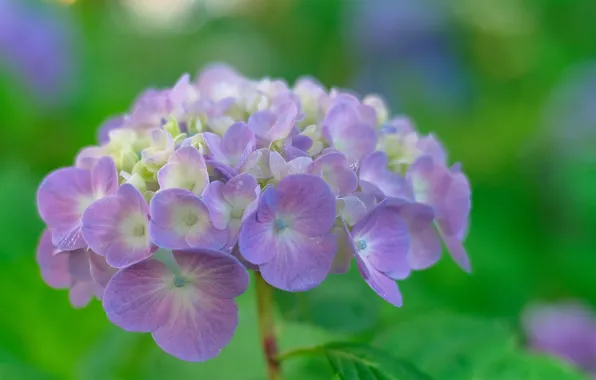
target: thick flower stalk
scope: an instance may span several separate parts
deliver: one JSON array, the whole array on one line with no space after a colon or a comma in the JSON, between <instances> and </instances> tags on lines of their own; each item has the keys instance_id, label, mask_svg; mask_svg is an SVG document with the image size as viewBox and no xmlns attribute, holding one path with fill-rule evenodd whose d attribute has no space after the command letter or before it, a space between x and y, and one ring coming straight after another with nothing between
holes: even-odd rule
<instances>
[{"instance_id":1,"label":"thick flower stalk","mask_svg":"<svg viewBox=\"0 0 596 380\"><path fill-rule=\"evenodd\" d=\"M471 268L462 242L467 232L471 188L459 165L448 166L444 149L433 135L421 136L404 117L392 118L380 97L368 96L363 99L334 89L328 91L311 79L302 78L292 87L277 79L250 80L222 65L206 68L193 83L186 74L171 89L146 91L137 100L129 113L107 121L99 131L99 145L82 149L73 166L57 170L46 177L38 190L38 211L47 225L37 255L44 279L52 287L69 288L73 305L82 307L94 297L101 299L109 320L128 331L151 332L158 346L182 360L201 361L214 357L230 341L239 319L235 300L248 286L247 269L257 271L260 284L292 292L306 291L320 285L329 274L346 273L354 260L364 280L377 294L395 306L403 304L396 280L405 280L412 271L428 268L440 259L443 242L457 263L468 272ZM270 327L262 326L268 347L275 347ZM258 303L268 313L261 320L270 319L270 306ZM267 357L271 365L276 365L274 357Z\"/></svg>"}]
</instances>

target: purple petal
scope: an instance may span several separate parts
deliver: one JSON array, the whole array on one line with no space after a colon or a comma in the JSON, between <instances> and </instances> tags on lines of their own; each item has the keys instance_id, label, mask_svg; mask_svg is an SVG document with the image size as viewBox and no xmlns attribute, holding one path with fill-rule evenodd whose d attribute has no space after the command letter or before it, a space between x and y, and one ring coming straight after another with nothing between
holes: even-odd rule
<instances>
[{"instance_id":1,"label":"purple petal","mask_svg":"<svg viewBox=\"0 0 596 380\"><path fill-rule=\"evenodd\" d=\"M117 193L94 202L83 214L83 234L90 247L98 254L106 257L108 264L116 268L121 268L143 260L151 256L153 247L148 232L148 224L149 220L147 203L142 194L133 186L129 184L124 184L119 188Z\"/></svg>"},{"instance_id":2,"label":"purple petal","mask_svg":"<svg viewBox=\"0 0 596 380\"><path fill-rule=\"evenodd\" d=\"M384 299L393 305L398 307L402 307L402 297L396 282L392 279L381 273L375 269L369 264L358 256L356 256L359 271L369 286L379 295Z\"/></svg>"},{"instance_id":3,"label":"purple petal","mask_svg":"<svg viewBox=\"0 0 596 380\"><path fill-rule=\"evenodd\" d=\"M355 172L349 167L347 158L342 153L330 153L319 157L311 164L308 170L309 173L320 176L328 183L332 191L338 195L343 196L353 192L358 187L358 178Z\"/></svg>"},{"instance_id":4,"label":"purple petal","mask_svg":"<svg viewBox=\"0 0 596 380\"><path fill-rule=\"evenodd\" d=\"M211 221L209 210L201 200L188 190L180 189L169 189L158 192L151 201L150 207L151 213L150 234L155 244L162 248L173 249L203 248L220 249L226 244L228 236L227 231L216 229Z\"/></svg>"},{"instance_id":5,"label":"purple petal","mask_svg":"<svg viewBox=\"0 0 596 380\"><path fill-rule=\"evenodd\" d=\"M178 316L152 334L155 341L164 351L182 360L193 362L202 362L216 357L232 338L238 323L238 309L234 300L206 297L197 299L195 303L180 310Z\"/></svg>"},{"instance_id":6,"label":"purple petal","mask_svg":"<svg viewBox=\"0 0 596 380\"><path fill-rule=\"evenodd\" d=\"M215 181L208 185L203 195L203 201L210 213L213 224L217 229L226 229L231 217L232 206L230 204L223 196L222 192L225 185L219 181Z\"/></svg>"},{"instance_id":7,"label":"purple petal","mask_svg":"<svg viewBox=\"0 0 596 380\"><path fill-rule=\"evenodd\" d=\"M383 152L375 152L364 159L361 163L359 172L360 184L364 191L372 194L381 200L385 197L412 198L406 181L402 176L387 169L387 155Z\"/></svg>"},{"instance_id":8,"label":"purple petal","mask_svg":"<svg viewBox=\"0 0 596 380\"><path fill-rule=\"evenodd\" d=\"M355 253L354 246L351 235L348 230L344 222L339 217L332 231L337 241L338 249L331 266L330 273L333 274L341 274L346 273L349 271L351 263Z\"/></svg>"},{"instance_id":9,"label":"purple petal","mask_svg":"<svg viewBox=\"0 0 596 380\"><path fill-rule=\"evenodd\" d=\"M155 260L148 260L123 269L113 277L105 291L104 307L110 320L128 331L151 331L157 344L167 352L181 359L189 361L203 361L213 357L229 342L236 328L238 317L237 307L232 299L245 291L248 285L248 276L243 266L232 256L208 250L199 251L174 252L174 257L180 268L180 276L176 275L162 263Z\"/></svg>"},{"instance_id":10,"label":"purple petal","mask_svg":"<svg viewBox=\"0 0 596 380\"><path fill-rule=\"evenodd\" d=\"M353 226L369 212L369 208L367 206L360 198L356 196L351 195L343 198L338 198L337 202L339 214L344 221L348 225ZM371 209L374 207L372 205Z\"/></svg>"},{"instance_id":11,"label":"purple petal","mask_svg":"<svg viewBox=\"0 0 596 380\"><path fill-rule=\"evenodd\" d=\"M110 280L117 271L117 269L110 266L106 261L105 257L103 257L94 253L89 254L90 272L91 277L95 283L103 288L105 288Z\"/></svg>"},{"instance_id":12,"label":"purple petal","mask_svg":"<svg viewBox=\"0 0 596 380\"><path fill-rule=\"evenodd\" d=\"M410 237L410 250L408 255L410 265L413 269L418 270L425 269L433 265L440 259L442 251L441 240L439 235L435 229L434 222L435 213L430 206L418 203L411 203L407 201L402 204L397 206L399 214L407 224Z\"/></svg>"},{"instance_id":13,"label":"purple petal","mask_svg":"<svg viewBox=\"0 0 596 380\"><path fill-rule=\"evenodd\" d=\"M530 306L523 314L523 325L531 347L536 350L556 355L566 359L575 364L589 369L593 364L596 353L596 320L592 311L589 307L576 301L567 300L553 304L538 304Z\"/></svg>"},{"instance_id":14,"label":"purple petal","mask_svg":"<svg viewBox=\"0 0 596 380\"><path fill-rule=\"evenodd\" d=\"M167 323L174 307L174 296L171 290L174 286L174 275L171 270L167 268L165 264L153 259L149 259L138 263L117 272L108 283L103 295L103 306L109 320L118 326L128 331L151 332L156 330Z\"/></svg>"},{"instance_id":15,"label":"purple petal","mask_svg":"<svg viewBox=\"0 0 596 380\"><path fill-rule=\"evenodd\" d=\"M329 272L337 250L337 244L335 236L331 234L318 237L309 237L296 231L290 231L286 234L282 233L275 237L276 246L275 255L271 260L260 266L261 275L270 284L280 289L288 291L305 291L320 285L324 280Z\"/></svg>"},{"instance_id":16,"label":"purple petal","mask_svg":"<svg viewBox=\"0 0 596 380\"><path fill-rule=\"evenodd\" d=\"M69 292L69 300L74 308L85 308L96 295L97 297L97 293L95 285L91 280L86 282L78 282L73 285Z\"/></svg>"},{"instance_id":17,"label":"purple petal","mask_svg":"<svg viewBox=\"0 0 596 380\"><path fill-rule=\"evenodd\" d=\"M453 235L462 235L467 228L469 215L471 207L471 202L470 198L471 194L470 187L468 180L464 174L460 172L451 172L450 180L450 185L442 205L437 212L442 215L438 218L438 222L441 228L446 234Z\"/></svg>"},{"instance_id":18,"label":"purple petal","mask_svg":"<svg viewBox=\"0 0 596 380\"><path fill-rule=\"evenodd\" d=\"M106 150L102 147L92 146L90 147L86 147L80 150L77 154L75 162L75 167L85 169L91 171L96 164L98 160L106 155Z\"/></svg>"},{"instance_id":19,"label":"purple petal","mask_svg":"<svg viewBox=\"0 0 596 380\"><path fill-rule=\"evenodd\" d=\"M91 185L96 200L103 197L103 196L112 194L116 192L118 188L118 172L114 160L110 157L105 156L99 159L96 163L91 173Z\"/></svg>"},{"instance_id":20,"label":"purple petal","mask_svg":"<svg viewBox=\"0 0 596 380\"><path fill-rule=\"evenodd\" d=\"M287 221L291 228L308 236L317 236L326 235L331 229L335 221L336 213L335 197L328 186L321 178L307 174L296 174L285 177L278 184L276 191L278 199L278 213L281 218L287 218Z\"/></svg>"},{"instance_id":21,"label":"purple petal","mask_svg":"<svg viewBox=\"0 0 596 380\"><path fill-rule=\"evenodd\" d=\"M118 116L109 119L104 122L100 127L98 133L98 140L101 145L105 144L109 142L109 135L110 131L117 129L122 128L125 122L125 116Z\"/></svg>"},{"instance_id":22,"label":"purple petal","mask_svg":"<svg viewBox=\"0 0 596 380\"><path fill-rule=\"evenodd\" d=\"M424 137L419 140L417 144L420 151L425 155L429 155L433 160L436 164L446 165L446 154L444 149L440 142L436 138L433 134L428 134L430 135Z\"/></svg>"},{"instance_id":23,"label":"purple petal","mask_svg":"<svg viewBox=\"0 0 596 380\"><path fill-rule=\"evenodd\" d=\"M391 273L392 276L401 279L406 278L410 272L410 266L408 260L408 253L410 246L410 241L407 226L395 208L389 206L385 203L381 203L353 227L352 234L355 245L357 249L357 253L373 266L378 271L384 273Z\"/></svg>"},{"instance_id":24,"label":"purple petal","mask_svg":"<svg viewBox=\"0 0 596 380\"><path fill-rule=\"evenodd\" d=\"M291 141L291 145L295 148L300 150L304 152L306 152L311 148L313 144L313 140L309 137L304 135L297 135L299 136L294 136Z\"/></svg>"},{"instance_id":25,"label":"purple petal","mask_svg":"<svg viewBox=\"0 0 596 380\"><path fill-rule=\"evenodd\" d=\"M180 251L174 251L174 257L180 268L181 277L194 280L191 283L203 293L215 298L226 299L232 299L239 296L245 292L249 283L249 276L242 264L235 258L228 254L206 249L198 249L200 250Z\"/></svg>"},{"instance_id":26,"label":"purple petal","mask_svg":"<svg viewBox=\"0 0 596 380\"><path fill-rule=\"evenodd\" d=\"M468 228L468 218L471 206L470 197L470 185L464 174L456 170L452 171L444 166L434 163L430 156L422 156L409 168L407 176L414 190L416 200L432 206L436 215L437 224L443 236L452 236L456 240L462 240ZM465 253L461 254L462 249L454 245L454 258L466 267Z\"/></svg>"},{"instance_id":27,"label":"purple petal","mask_svg":"<svg viewBox=\"0 0 596 380\"><path fill-rule=\"evenodd\" d=\"M359 161L374 151L376 146L376 135L375 130L368 125L359 121L360 117L356 107L352 104L347 102L342 102L332 107L327 114L323 123L323 132L325 137L335 149L347 155L350 161L355 160Z\"/></svg>"},{"instance_id":28,"label":"purple petal","mask_svg":"<svg viewBox=\"0 0 596 380\"><path fill-rule=\"evenodd\" d=\"M248 126L258 138L269 142L283 139L289 136L294 127L299 114L299 107L295 100L290 98L281 99L275 102L270 109L256 112L251 115L248 120Z\"/></svg>"},{"instance_id":29,"label":"purple petal","mask_svg":"<svg viewBox=\"0 0 596 380\"><path fill-rule=\"evenodd\" d=\"M259 210L246 218L242 224L238 241L239 250L244 258L249 262L253 264L258 265L266 263L273 259L278 252L274 221L269 218L269 214L266 214L268 219L258 220L258 213L263 209L259 205ZM260 204L268 202L262 200L275 193L272 188L266 188L261 197Z\"/></svg>"},{"instance_id":30,"label":"purple petal","mask_svg":"<svg viewBox=\"0 0 596 380\"><path fill-rule=\"evenodd\" d=\"M257 197L260 187L257 181L251 174L243 173L231 179L227 182L222 190L222 195L231 206L236 210L242 211L246 209Z\"/></svg>"},{"instance_id":31,"label":"purple petal","mask_svg":"<svg viewBox=\"0 0 596 380\"><path fill-rule=\"evenodd\" d=\"M244 157L254 150L256 145L255 137L253 133L245 123L236 123L231 125L221 139L221 151L225 156L229 164L234 167L241 162L242 157Z\"/></svg>"},{"instance_id":32,"label":"purple petal","mask_svg":"<svg viewBox=\"0 0 596 380\"><path fill-rule=\"evenodd\" d=\"M461 241L458 237L441 234L444 243L450 255L457 264L465 271L469 273L471 272L471 266L469 258L465 249Z\"/></svg>"},{"instance_id":33,"label":"purple petal","mask_svg":"<svg viewBox=\"0 0 596 380\"><path fill-rule=\"evenodd\" d=\"M307 172L309 168L313 161L310 157L303 157L305 156L298 157L288 162L277 152L274 151L269 154L269 163L271 172L273 176L277 181L287 176L294 174L303 174Z\"/></svg>"},{"instance_id":34,"label":"purple petal","mask_svg":"<svg viewBox=\"0 0 596 380\"><path fill-rule=\"evenodd\" d=\"M80 233L80 221L82 213L94 200L93 191L91 185L91 175L89 171L83 169L70 167L57 170L46 177L38 189L37 198L38 209L42 219L51 229L55 246L61 250L72 250L82 248L86 245Z\"/></svg>"},{"instance_id":35,"label":"purple petal","mask_svg":"<svg viewBox=\"0 0 596 380\"><path fill-rule=\"evenodd\" d=\"M88 282L92 280L90 269L90 251L83 249L78 250L74 251L59 253L58 255L64 255L68 257L68 270L74 282Z\"/></svg>"},{"instance_id":36,"label":"purple petal","mask_svg":"<svg viewBox=\"0 0 596 380\"><path fill-rule=\"evenodd\" d=\"M265 222L272 221L275 219L278 208L278 196L273 186L267 186L261 194L259 198L258 207L256 215L256 219L260 222Z\"/></svg>"},{"instance_id":37,"label":"purple petal","mask_svg":"<svg viewBox=\"0 0 596 380\"><path fill-rule=\"evenodd\" d=\"M217 100L224 98L221 94L221 88L227 86L236 87L245 79L236 72L236 71L229 66L224 64L214 64L204 69L201 73L197 81L197 86L202 96L203 94L208 98L213 98Z\"/></svg>"},{"instance_id":38,"label":"purple petal","mask_svg":"<svg viewBox=\"0 0 596 380\"><path fill-rule=\"evenodd\" d=\"M182 147L175 151L168 161L168 163L159 170L157 177L161 189L180 188L189 190L197 195L201 194L209 182L209 177L205 161L199 151L195 148L191 146Z\"/></svg>"},{"instance_id":39,"label":"purple petal","mask_svg":"<svg viewBox=\"0 0 596 380\"><path fill-rule=\"evenodd\" d=\"M49 230L44 230L37 249L36 259L41 271L42 278L51 288L62 289L68 288L71 284L72 280L68 270L68 255L62 254L55 254L56 250L52 242L51 234Z\"/></svg>"}]
</instances>

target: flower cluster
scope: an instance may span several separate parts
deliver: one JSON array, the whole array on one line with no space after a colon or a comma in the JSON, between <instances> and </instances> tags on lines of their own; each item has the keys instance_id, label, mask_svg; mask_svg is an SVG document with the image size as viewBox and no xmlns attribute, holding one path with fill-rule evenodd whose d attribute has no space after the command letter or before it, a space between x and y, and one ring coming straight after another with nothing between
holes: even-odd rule
<instances>
[{"instance_id":1,"label":"flower cluster","mask_svg":"<svg viewBox=\"0 0 596 380\"><path fill-rule=\"evenodd\" d=\"M457 263L465 270L471 269L462 242L467 232L471 187L458 165L449 167L441 144L431 135L422 137L403 116L391 119L382 99L370 95L363 99L337 90L328 91L312 79L302 78L292 87L279 80L248 80L227 66L217 65L205 69L194 83L186 74L169 90L148 90L139 97L129 113L107 121L99 131L100 146L84 148L77 156L75 165L49 174L38 189L38 210L47 227L37 254L44 278L51 286L70 289L73 305L82 307L93 297L101 298L109 320L127 330L153 333L154 339L164 350L184 360L199 361L213 357L231 339L239 315L233 299L243 293L249 284L246 268L258 271L268 284L286 291L305 291L320 285L329 273L345 273L354 259L363 278L377 294L398 307L403 302L395 280L406 279L412 271L424 269L439 261L443 241Z\"/></svg>"},{"instance_id":2,"label":"flower cluster","mask_svg":"<svg viewBox=\"0 0 596 380\"><path fill-rule=\"evenodd\" d=\"M587 306L577 301L564 301L552 304L538 304L528 307L525 311L523 317L523 325L530 347L535 350L552 354L562 358L580 367L596 378L596 314Z\"/></svg>"}]
</instances>

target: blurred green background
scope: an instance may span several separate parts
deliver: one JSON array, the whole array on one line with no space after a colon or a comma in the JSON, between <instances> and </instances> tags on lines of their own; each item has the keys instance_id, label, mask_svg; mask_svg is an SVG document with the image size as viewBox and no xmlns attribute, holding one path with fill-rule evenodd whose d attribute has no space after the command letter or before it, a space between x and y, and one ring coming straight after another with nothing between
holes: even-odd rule
<instances>
[{"instance_id":1,"label":"blurred green background","mask_svg":"<svg viewBox=\"0 0 596 380\"><path fill-rule=\"evenodd\" d=\"M596 22L596 2L590 0L112 0L44 1L0 0L0 379L264 379L264 362L258 349L253 290L240 298L241 322L235 338L216 360L201 364L182 363L165 355L154 345L149 335L126 333L108 323L98 301L83 310L72 309L65 292L52 290L42 282L35 260L35 248L43 227L35 209L36 186L50 170L71 164L79 148L95 143L96 129L108 116L126 111L143 88L171 86L183 72L195 73L207 63L225 61L247 75L280 77L292 82L302 74L316 77L325 85L383 94L394 112L408 114L423 132L434 131L447 146L451 161L461 161L473 187L473 205L470 234L466 242L473 266L472 276L461 272L446 255L439 264L400 283L405 307L394 310L368 289L357 275L331 278L322 287L306 295L279 294L282 349L340 339L372 340L411 313L439 310L498 318L516 328L523 307L538 299L577 298L596 304ZM314 360L288 363L287 374L297 379L329 379L325 365Z\"/></svg>"}]
</instances>

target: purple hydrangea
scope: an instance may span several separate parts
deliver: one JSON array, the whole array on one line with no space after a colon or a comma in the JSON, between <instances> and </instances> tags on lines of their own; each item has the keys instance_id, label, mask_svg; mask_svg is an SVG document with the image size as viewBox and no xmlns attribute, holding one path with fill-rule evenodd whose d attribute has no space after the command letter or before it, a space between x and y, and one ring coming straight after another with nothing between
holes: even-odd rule
<instances>
[{"instance_id":1,"label":"purple hydrangea","mask_svg":"<svg viewBox=\"0 0 596 380\"><path fill-rule=\"evenodd\" d=\"M526 309L523 315L523 325L529 345L532 349L558 356L582 368L596 377L596 315L588 306L577 301L566 301L552 304L538 304L532 305Z\"/></svg>"},{"instance_id":2,"label":"purple hydrangea","mask_svg":"<svg viewBox=\"0 0 596 380\"><path fill-rule=\"evenodd\" d=\"M318 286L331 274L347 273L354 260L365 282L380 296L397 307L403 303L396 281L407 279L411 272L428 268L440 259L443 241L458 264L467 271L471 269L463 244L468 227L471 188L459 165L448 166L444 149L434 136L421 136L404 116L391 119L382 99L371 95L362 99L335 89L327 90L310 78L299 79L293 87L280 80L245 78L227 66L217 65L206 68L193 83L186 74L170 89L148 90L137 99L130 113L110 119L101 127L99 145L81 150L72 167L59 169L45 177L38 191L38 210L47 227L37 255L44 279L50 286L70 289L73 305L82 306L95 297L101 299L109 320L128 331L151 332L159 347L183 360L200 361L212 358L230 341L239 318L234 299L247 288L247 269L257 271L268 284L284 291L303 292Z\"/></svg>"},{"instance_id":3,"label":"purple hydrangea","mask_svg":"<svg viewBox=\"0 0 596 380\"><path fill-rule=\"evenodd\" d=\"M76 58L74 40L75 33L71 33L73 25L59 7L54 7L44 4L28 4L28 2L17 0L0 0L0 63L8 67L20 77L34 92L39 99L45 102L51 102L60 98L71 83L68 79L75 71Z\"/></svg>"}]
</instances>

